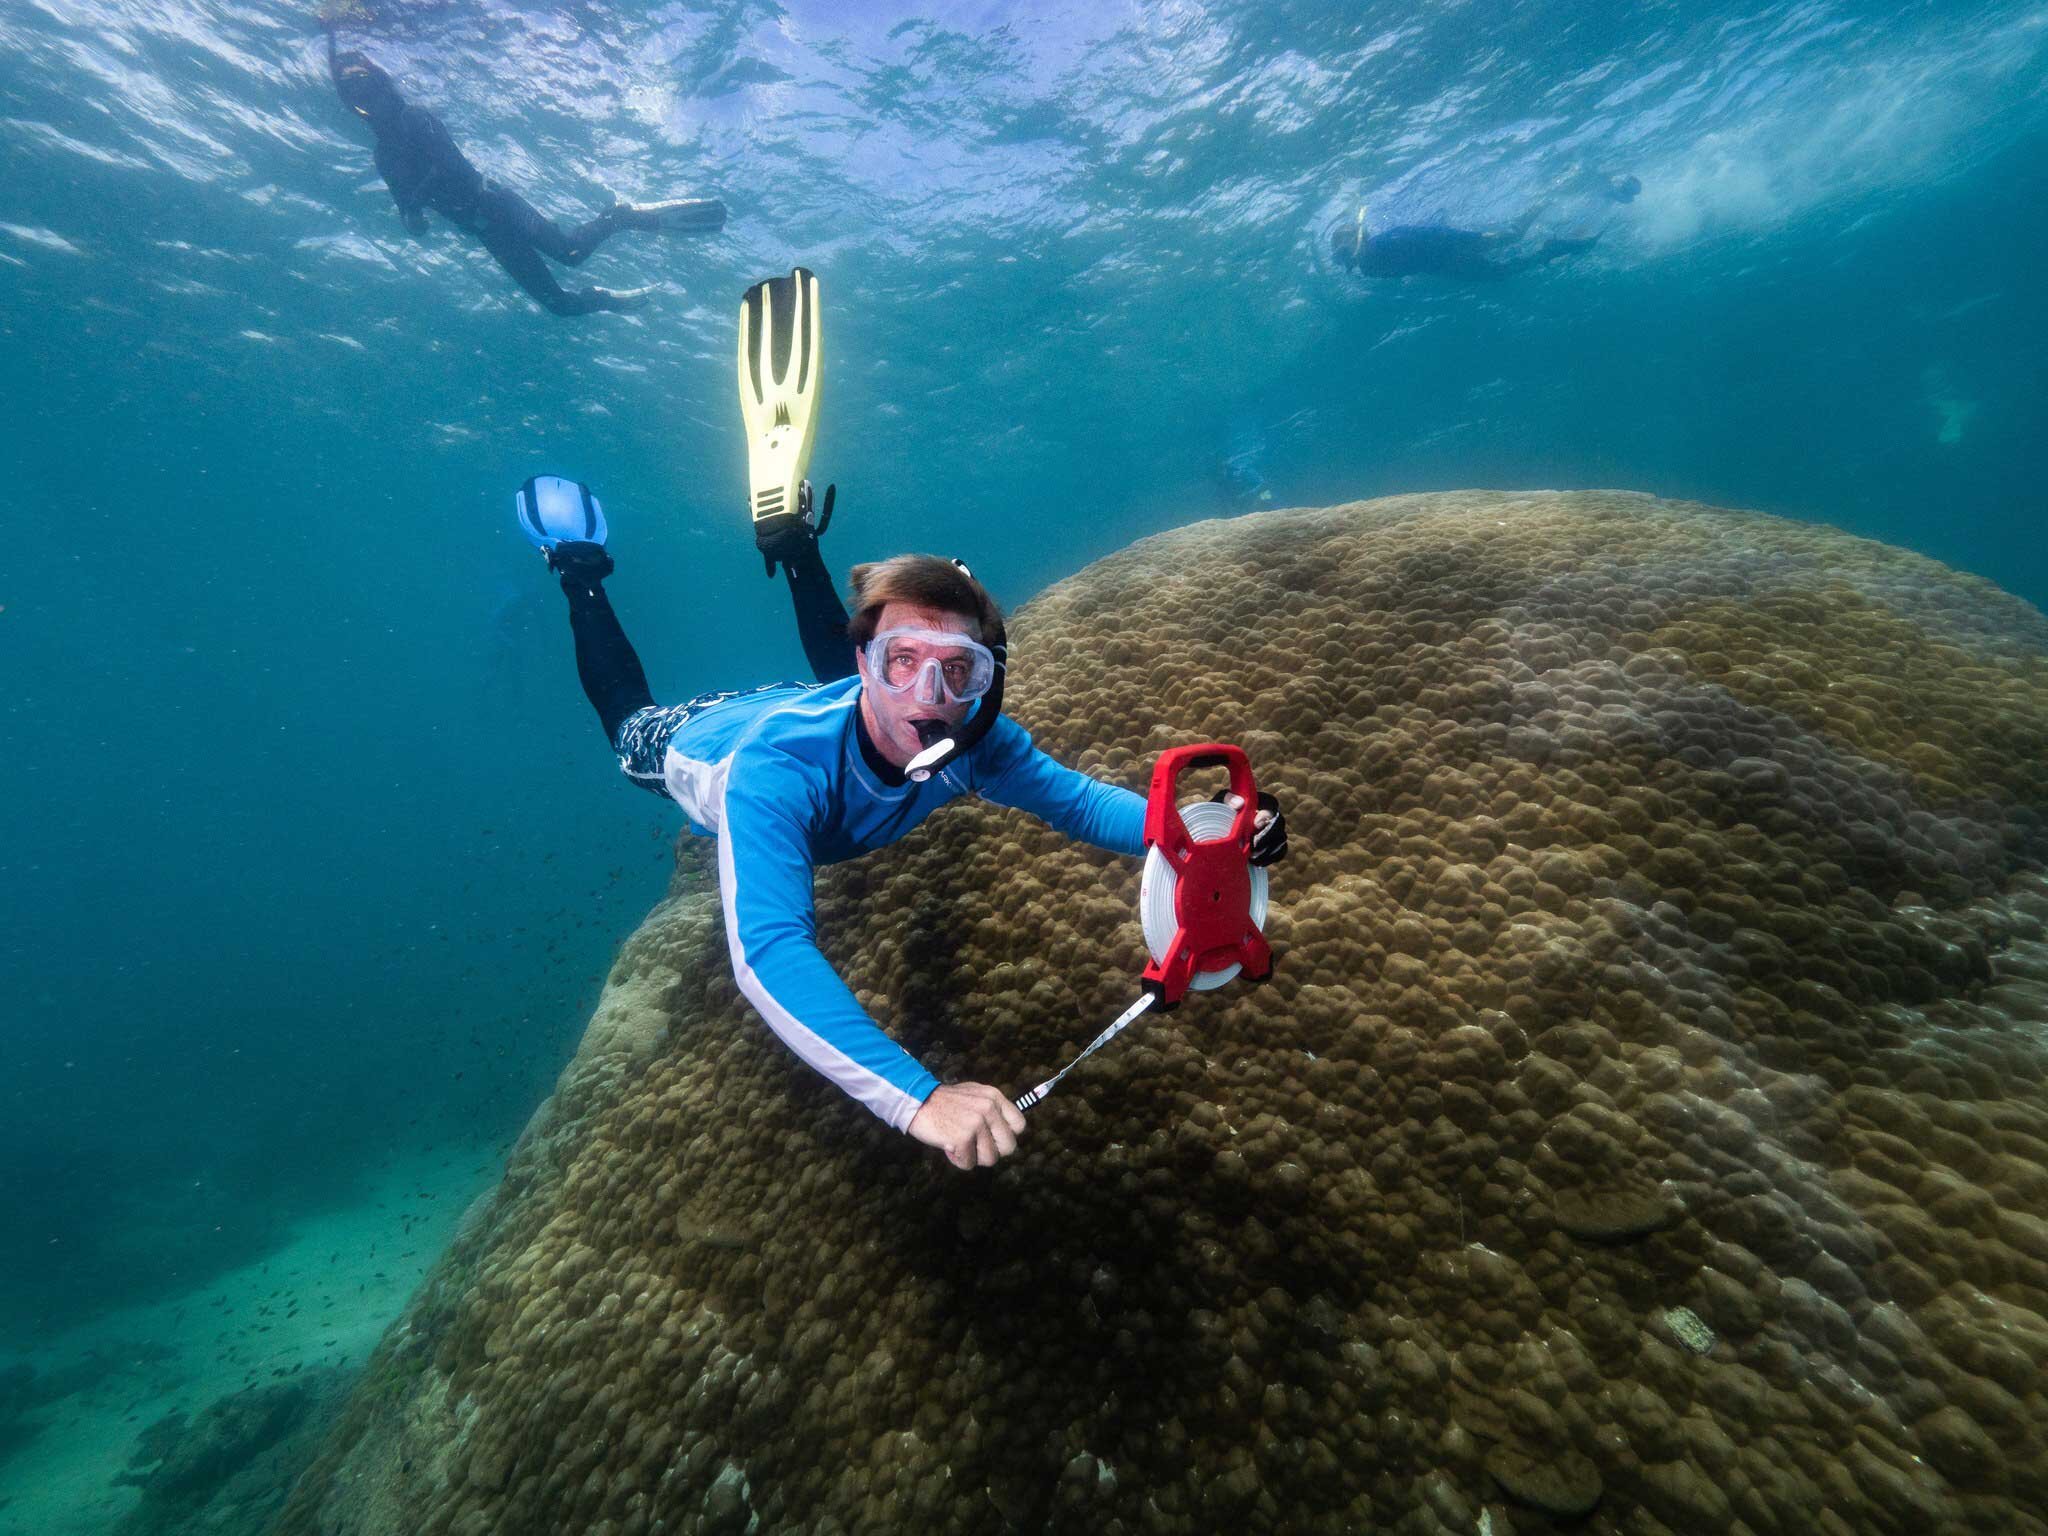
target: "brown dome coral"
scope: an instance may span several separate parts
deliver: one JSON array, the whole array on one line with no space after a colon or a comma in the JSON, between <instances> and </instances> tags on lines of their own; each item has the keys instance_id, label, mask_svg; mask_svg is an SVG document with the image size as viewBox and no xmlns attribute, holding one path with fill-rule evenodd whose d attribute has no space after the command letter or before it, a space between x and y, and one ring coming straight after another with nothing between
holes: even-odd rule
<instances>
[{"instance_id":1,"label":"brown dome coral","mask_svg":"<svg viewBox=\"0 0 2048 1536\"><path fill-rule=\"evenodd\" d=\"M1245 1531L2041 1531L2048 1497L2048 623L1981 581L1824 529L1621 494L1455 494L1210 522L1150 539L1050 590L1018 616L1013 711L1056 756L1137 786L1165 745L1212 735L1241 742L1288 807L1295 853L1274 879L1277 975L1148 1019L1038 1109L1022 1152L990 1175L964 1177L878 1125L791 1058L736 999L712 890L694 863L620 956L598 1021L507 1173L393 1336L280 1526L284 1532ZM991 806L952 808L903 845L819 879L821 932L862 999L937 1071L1024 1086L1045 1075L1133 995L1137 869Z\"/></svg>"}]
</instances>

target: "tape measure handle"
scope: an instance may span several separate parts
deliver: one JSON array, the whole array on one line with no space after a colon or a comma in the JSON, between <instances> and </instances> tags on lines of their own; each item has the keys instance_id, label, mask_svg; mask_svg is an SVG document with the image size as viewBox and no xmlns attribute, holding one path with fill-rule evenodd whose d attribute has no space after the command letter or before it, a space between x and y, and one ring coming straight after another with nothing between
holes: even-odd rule
<instances>
[{"instance_id":1,"label":"tape measure handle","mask_svg":"<svg viewBox=\"0 0 2048 1536\"><path fill-rule=\"evenodd\" d=\"M1149 790L1144 835L1147 843L1158 847L1176 869L1186 865L1193 842L1179 813L1177 785L1184 772L1206 767L1224 767L1230 775L1230 792L1240 799L1227 837L1248 857L1257 809L1257 788L1247 753L1235 744L1212 742L1184 745L1166 750L1155 763Z\"/></svg>"}]
</instances>

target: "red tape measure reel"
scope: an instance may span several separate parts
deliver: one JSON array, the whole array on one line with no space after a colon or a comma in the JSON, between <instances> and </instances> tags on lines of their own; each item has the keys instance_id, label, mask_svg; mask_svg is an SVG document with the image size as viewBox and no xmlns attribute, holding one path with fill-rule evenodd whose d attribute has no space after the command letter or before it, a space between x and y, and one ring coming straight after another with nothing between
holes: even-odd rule
<instances>
[{"instance_id":1,"label":"red tape measure reel","mask_svg":"<svg viewBox=\"0 0 2048 1536\"><path fill-rule=\"evenodd\" d=\"M1169 749L1156 762L1150 785L1144 836L1172 877L1171 908L1173 929L1143 973L1143 984L1163 1008L1175 1006L1189 989L1217 985L1241 972L1249 980L1262 981L1270 975L1274 956L1254 915L1253 876L1249 861L1258 796L1248 757L1240 747L1222 743L1202 743ZM1189 829L1177 799L1178 781L1188 771L1206 767L1226 767L1238 805L1228 823L1222 835L1199 839ZM1212 825L1221 817L1203 816Z\"/></svg>"},{"instance_id":2,"label":"red tape measure reel","mask_svg":"<svg viewBox=\"0 0 2048 1536\"><path fill-rule=\"evenodd\" d=\"M1168 750L1156 763L1150 785L1144 834L1148 848L1140 895L1141 919L1152 960L1144 972L1141 996L1054 1076L1013 1100L1020 1113L1036 1105L1081 1061L1094 1054L1150 1008L1172 1009L1188 991L1219 986L1239 975L1261 982L1270 975L1274 956L1259 926L1266 900L1265 871L1252 869L1249 861L1257 804L1256 788L1246 754L1234 745L1205 743ZM1230 772L1230 789L1241 802L1235 811L1212 801L1180 808L1175 797L1179 779L1189 769L1220 765Z\"/></svg>"}]
</instances>

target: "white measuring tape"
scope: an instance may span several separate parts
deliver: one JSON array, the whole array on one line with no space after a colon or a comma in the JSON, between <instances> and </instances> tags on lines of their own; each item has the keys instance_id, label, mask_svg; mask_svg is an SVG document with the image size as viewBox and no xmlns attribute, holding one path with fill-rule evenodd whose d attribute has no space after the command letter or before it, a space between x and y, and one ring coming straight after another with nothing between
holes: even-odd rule
<instances>
[{"instance_id":1,"label":"white measuring tape","mask_svg":"<svg viewBox=\"0 0 2048 1536\"><path fill-rule=\"evenodd\" d=\"M1180 926L1174 904L1179 875L1156 845L1148 849L1139 892L1139 915L1148 951L1155 962L1162 961ZM1021 1113L1041 1101L1068 1072L1115 1037L1157 1001L1157 995L1148 990L1058 1073L1014 1101ZM1225 803L1199 799L1182 806L1179 814L1191 840L1198 842L1217 841L1228 834L1237 814ZM1250 869L1250 915L1253 925L1263 930L1269 907L1269 881L1266 869L1255 866ZM1224 968L1196 973L1189 983L1189 990L1209 990L1223 985L1241 973L1242 963L1234 961Z\"/></svg>"}]
</instances>

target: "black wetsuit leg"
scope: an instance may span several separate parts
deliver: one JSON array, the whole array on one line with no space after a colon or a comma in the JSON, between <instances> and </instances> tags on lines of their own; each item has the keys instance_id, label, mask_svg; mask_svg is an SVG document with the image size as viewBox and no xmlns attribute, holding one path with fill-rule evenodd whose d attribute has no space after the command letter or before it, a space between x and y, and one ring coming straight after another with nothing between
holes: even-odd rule
<instances>
[{"instance_id":1,"label":"black wetsuit leg","mask_svg":"<svg viewBox=\"0 0 2048 1536\"><path fill-rule=\"evenodd\" d=\"M564 290L543 257L571 249L568 239L557 226L510 189L488 182L476 203L475 229L480 241L506 271L530 296L556 315L572 316L629 307L616 302L615 296L600 289ZM583 257L556 255L556 259L574 264Z\"/></svg>"},{"instance_id":2,"label":"black wetsuit leg","mask_svg":"<svg viewBox=\"0 0 2048 1536\"><path fill-rule=\"evenodd\" d=\"M599 581L566 570L559 579L568 602L579 680L626 775L642 788L667 796L664 767L668 740L703 707L741 695L729 692L704 695L677 706L656 706L640 663ZM848 616L812 539L786 570L805 650L820 684L834 682L857 671L847 630Z\"/></svg>"},{"instance_id":3,"label":"black wetsuit leg","mask_svg":"<svg viewBox=\"0 0 2048 1536\"><path fill-rule=\"evenodd\" d=\"M565 232L555 223L534 212L534 216L545 228L547 235L535 242L546 256L571 267L581 265L607 238L623 229L641 227L640 216L624 205L614 205L611 209Z\"/></svg>"},{"instance_id":4,"label":"black wetsuit leg","mask_svg":"<svg viewBox=\"0 0 2048 1536\"><path fill-rule=\"evenodd\" d=\"M833 581L821 558L816 539L806 533L800 544L791 539L794 555L780 557L791 595L801 641L817 682L823 684L837 681L858 671L848 631L849 617Z\"/></svg>"},{"instance_id":5,"label":"black wetsuit leg","mask_svg":"<svg viewBox=\"0 0 2048 1536\"><path fill-rule=\"evenodd\" d=\"M559 581L568 601L579 679L623 771L634 782L656 794L667 796L665 761L668 740L704 706L741 696L731 692L702 695L679 706L655 705L643 669L601 585L601 579L565 569ZM848 616L812 538L785 566L805 651L820 684L834 682L857 671L847 632Z\"/></svg>"},{"instance_id":6,"label":"black wetsuit leg","mask_svg":"<svg viewBox=\"0 0 2048 1536\"><path fill-rule=\"evenodd\" d=\"M569 266L580 266L604 241L623 229L641 227L646 222L643 216L627 205L617 204L597 216L566 231L558 223L538 211L519 194L492 182L485 195L493 219L554 261Z\"/></svg>"},{"instance_id":7,"label":"black wetsuit leg","mask_svg":"<svg viewBox=\"0 0 2048 1536\"><path fill-rule=\"evenodd\" d=\"M617 749L621 724L637 711L653 704L645 673L599 581L567 571L560 579L568 604L580 682L601 723L608 741Z\"/></svg>"}]
</instances>

